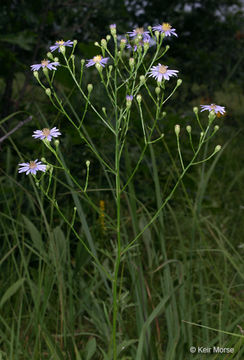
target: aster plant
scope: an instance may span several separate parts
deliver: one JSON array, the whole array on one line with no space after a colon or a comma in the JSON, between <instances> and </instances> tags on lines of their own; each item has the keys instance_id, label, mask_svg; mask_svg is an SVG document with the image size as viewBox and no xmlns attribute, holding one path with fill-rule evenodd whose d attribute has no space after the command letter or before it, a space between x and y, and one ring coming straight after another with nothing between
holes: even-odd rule
<instances>
[{"instance_id":1,"label":"aster plant","mask_svg":"<svg viewBox=\"0 0 244 360\"><path fill-rule=\"evenodd\" d=\"M140 208L146 221L140 229L135 227L133 237L125 237L124 230L126 225L121 213L125 204L121 202L122 195L131 191L131 187L147 150L153 151L154 144L160 142L163 147L165 139L171 134L165 134L160 130L162 121L166 122L166 105L183 82L178 77L181 70L173 70L164 61L158 62L169 51L169 46L164 44L164 38L173 35L177 37L176 31L168 22L147 29L137 28L128 32L127 39L122 39L118 46L117 24L110 25L110 34L94 45L100 49L100 53L87 60L75 61L74 50L77 40L58 41L50 48L51 52L58 50L62 58L57 62L49 52L48 56L55 61L44 60L40 63L30 66L36 78L54 107L76 132L81 144L85 144L96 159L112 194L111 200L114 204L115 219L112 219L103 206L102 215L104 227L114 234L110 237L116 240L116 253L111 253L108 261L101 258L102 251L97 252L95 242L89 237L85 238L77 229L75 215L71 221L67 213L50 194L53 178L53 157L58 165L54 170L64 172L72 193L75 186L80 197L75 197L75 209L78 208L77 201L84 200L100 218L101 212L89 191L89 180L90 168L90 160L80 157L80 161L84 166L86 174L84 178L75 176L64 161L62 154L62 143L55 139L62 134L57 127L35 130L32 138L44 140L41 144L50 151L50 160L45 160L45 165L37 160L19 164L19 173L36 175L38 170L44 173L41 181L36 178L36 183L69 228L75 238L80 242L95 264L105 285L112 289L111 330L111 339L108 343L103 339L103 353L116 360L122 350L117 346L125 340L131 342L121 328L118 333L118 314L121 310L119 291L122 292L121 263L133 250L135 245L139 245L143 234L155 223L190 168L210 160L222 147L217 144L209 154L201 151L220 127L213 125L217 113L225 112L224 107L214 104L201 106L201 111L209 110L208 118L200 119L197 106L193 110L196 121L192 124L200 127L200 133L195 132L193 136L190 124L185 128L192 151L191 159L183 159L181 134L184 130L180 124L170 124L174 134L179 168L178 177L170 188L168 195L161 199L157 199L157 209L149 216L150 210L144 205ZM58 67L63 67L73 81L76 89L85 104L81 109L81 116L71 116L68 101L64 103L55 84L53 70L58 71ZM113 151L113 159L103 155L103 149L95 147L85 127L86 118L89 113L94 113ZM138 137L138 142L142 142L140 155L132 160L133 165L129 174L122 172L126 148L130 147L128 136L136 119L140 125L133 137ZM93 94L94 85L101 86L107 98L106 102L111 104L110 108L101 107ZM84 85L83 73L93 66L97 67L97 83ZM138 335L136 359L142 359L141 350L145 341L145 334ZM44 80L39 79L37 71L41 68L46 68ZM149 48L150 37L155 39L155 46ZM132 56L126 45L138 51L134 51ZM163 250L162 259L167 260L166 250ZM86 214L80 213L81 223ZM167 90L170 79L171 91ZM105 316L110 321L110 314ZM136 215L139 209L135 209Z\"/></svg>"}]
</instances>

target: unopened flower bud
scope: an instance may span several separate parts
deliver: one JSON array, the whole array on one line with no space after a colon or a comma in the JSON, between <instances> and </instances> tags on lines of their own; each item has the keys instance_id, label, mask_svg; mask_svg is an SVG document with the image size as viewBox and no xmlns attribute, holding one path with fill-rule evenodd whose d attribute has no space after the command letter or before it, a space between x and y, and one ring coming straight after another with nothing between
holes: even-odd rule
<instances>
[{"instance_id":1,"label":"unopened flower bud","mask_svg":"<svg viewBox=\"0 0 244 360\"><path fill-rule=\"evenodd\" d=\"M98 42L95 42L94 45L99 47L100 46Z\"/></svg>"},{"instance_id":2,"label":"unopened flower bud","mask_svg":"<svg viewBox=\"0 0 244 360\"><path fill-rule=\"evenodd\" d=\"M78 41L77 40L73 40L73 46L75 47L76 46Z\"/></svg>"},{"instance_id":3,"label":"unopened flower bud","mask_svg":"<svg viewBox=\"0 0 244 360\"><path fill-rule=\"evenodd\" d=\"M134 58L130 58L129 61L129 65L132 69L134 66L135 62Z\"/></svg>"},{"instance_id":4,"label":"unopened flower bud","mask_svg":"<svg viewBox=\"0 0 244 360\"><path fill-rule=\"evenodd\" d=\"M87 87L88 92L89 92L90 94L93 89L93 85L92 84L88 84Z\"/></svg>"},{"instance_id":5,"label":"unopened flower bud","mask_svg":"<svg viewBox=\"0 0 244 360\"><path fill-rule=\"evenodd\" d=\"M127 40L125 39L121 39L120 44L120 48L123 52L124 47L125 48Z\"/></svg>"},{"instance_id":6,"label":"unopened flower bud","mask_svg":"<svg viewBox=\"0 0 244 360\"><path fill-rule=\"evenodd\" d=\"M113 67L112 65L108 65L110 66L108 67L110 72L112 71Z\"/></svg>"},{"instance_id":7,"label":"unopened flower bud","mask_svg":"<svg viewBox=\"0 0 244 360\"><path fill-rule=\"evenodd\" d=\"M46 163L46 161L45 157L43 157L41 158L41 162L42 162Z\"/></svg>"},{"instance_id":8,"label":"unopened flower bud","mask_svg":"<svg viewBox=\"0 0 244 360\"><path fill-rule=\"evenodd\" d=\"M217 145L215 148L215 152L219 152L221 150L222 146L221 145Z\"/></svg>"},{"instance_id":9,"label":"unopened flower bud","mask_svg":"<svg viewBox=\"0 0 244 360\"><path fill-rule=\"evenodd\" d=\"M185 127L187 128L186 129L189 134L191 133L191 126L189 125Z\"/></svg>"},{"instance_id":10,"label":"unopened flower bud","mask_svg":"<svg viewBox=\"0 0 244 360\"><path fill-rule=\"evenodd\" d=\"M45 75L47 76L48 75L48 71L49 71L47 67L44 67L42 70Z\"/></svg>"},{"instance_id":11,"label":"unopened flower bud","mask_svg":"<svg viewBox=\"0 0 244 360\"><path fill-rule=\"evenodd\" d=\"M48 87L45 91L48 97L49 96L50 98L51 94L51 89L49 88Z\"/></svg>"},{"instance_id":12,"label":"unopened flower bud","mask_svg":"<svg viewBox=\"0 0 244 360\"><path fill-rule=\"evenodd\" d=\"M155 31L155 35L158 40L159 37L159 31Z\"/></svg>"},{"instance_id":13,"label":"unopened flower bud","mask_svg":"<svg viewBox=\"0 0 244 360\"><path fill-rule=\"evenodd\" d=\"M56 147L58 147L60 143L61 142L57 139L53 141L55 142L54 143Z\"/></svg>"},{"instance_id":14,"label":"unopened flower bud","mask_svg":"<svg viewBox=\"0 0 244 360\"><path fill-rule=\"evenodd\" d=\"M57 57L55 57L54 60L55 62L59 62L59 58Z\"/></svg>"},{"instance_id":15,"label":"unopened flower bud","mask_svg":"<svg viewBox=\"0 0 244 360\"><path fill-rule=\"evenodd\" d=\"M83 66L85 63L85 59L81 59L81 65Z\"/></svg>"},{"instance_id":16,"label":"unopened flower bud","mask_svg":"<svg viewBox=\"0 0 244 360\"><path fill-rule=\"evenodd\" d=\"M180 125L176 124L178 125L175 125L175 132L176 136L178 136L180 132Z\"/></svg>"},{"instance_id":17,"label":"unopened flower bud","mask_svg":"<svg viewBox=\"0 0 244 360\"><path fill-rule=\"evenodd\" d=\"M152 29L152 27L150 26L148 26L148 30L151 31Z\"/></svg>"},{"instance_id":18,"label":"unopened flower bud","mask_svg":"<svg viewBox=\"0 0 244 360\"><path fill-rule=\"evenodd\" d=\"M204 133L202 132L200 132L200 137L201 139L204 135Z\"/></svg>"},{"instance_id":19,"label":"unopened flower bud","mask_svg":"<svg viewBox=\"0 0 244 360\"><path fill-rule=\"evenodd\" d=\"M218 131L219 130L219 126L217 125L214 126L214 131Z\"/></svg>"},{"instance_id":20,"label":"unopened flower bud","mask_svg":"<svg viewBox=\"0 0 244 360\"><path fill-rule=\"evenodd\" d=\"M131 107L132 102L133 98L133 96L131 95L127 95L126 98L126 104L127 108Z\"/></svg>"},{"instance_id":21,"label":"unopened flower bud","mask_svg":"<svg viewBox=\"0 0 244 360\"><path fill-rule=\"evenodd\" d=\"M167 52L170 48L170 46L168 45L166 45L165 49Z\"/></svg>"},{"instance_id":22,"label":"unopened flower bud","mask_svg":"<svg viewBox=\"0 0 244 360\"><path fill-rule=\"evenodd\" d=\"M90 161L88 159L86 162L86 166L89 167L90 165Z\"/></svg>"},{"instance_id":23,"label":"unopened flower bud","mask_svg":"<svg viewBox=\"0 0 244 360\"><path fill-rule=\"evenodd\" d=\"M143 45L144 43L144 51L146 52L149 48L150 44L149 46L149 41L144 41Z\"/></svg>"},{"instance_id":24,"label":"unopened flower bud","mask_svg":"<svg viewBox=\"0 0 244 360\"><path fill-rule=\"evenodd\" d=\"M102 107L102 110L105 116L106 116L106 108L104 107Z\"/></svg>"},{"instance_id":25,"label":"unopened flower bud","mask_svg":"<svg viewBox=\"0 0 244 360\"><path fill-rule=\"evenodd\" d=\"M47 57L51 59L52 61L53 59L53 54L50 52L48 52L47 55Z\"/></svg>"},{"instance_id":26,"label":"unopened flower bud","mask_svg":"<svg viewBox=\"0 0 244 360\"><path fill-rule=\"evenodd\" d=\"M177 82L177 87L179 87L182 83L182 79L178 79Z\"/></svg>"},{"instance_id":27,"label":"unopened flower bud","mask_svg":"<svg viewBox=\"0 0 244 360\"><path fill-rule=\"evenodd\" d=\"M107 43L106 39L102 39L101 42L102 47L106 48L107 47Z\"/></svg>"},{"instance_id":28,"label":"unopened flower bud","mask_svg":"<svg viewBox=\"0 0 244 360\"><path fill-rule=\"evenodd\" d=\"M107 34L106 39L108 42L111 38L111 36L109 35L108 36Z\"/></svg>"},{"instance_id":29,"label":"unopened flower bud","mask_svg":"<svg viewBox=\"0 0 244 360\"><path fill-rule=\"evenodd\" d=\"M142 75L140 77L140 82L142 85L145 81L145 77L146 76Z\"/></svg>"},{"instance_id":30,"label":"unopened flower bud","mask_svg":"<svg viewBox=\"0 0 244 360\"><path fill-rule=\"evenodd\" d=\"M140 94L136 96L136 99L139 104L141 103L142 98Z\"/></svg>"},{"instance_id":31,"label":"unopened flower bud","mask_svg":"<svg viewBox=\"0 0 244 360\"><path fill-rule=\"evenodd\" d=\"M210 122L211 122L215 119L216 115L214 110L212 110L209 112L209 116L208 117Z\"/></svg>"},{"instance_id":32,"label":"unopened flower bud","mask_svg":"<svg viewBox=\"0 0 244 360\"><path fill-rule=\"evenodd\" d=\"M74 53L72 56L71 54L71 58L73 62L75 58L75 57Z\"/></svg>"},{"instance_id":33,"label":"unopened flower bud","mask_svg":"<svg viewBox=\"0 0 244 360\"><path fill-rule=\"evenodd\" d=\"M159 95L161 91L160 87L156 87L155 89L155 93L158 95Z\"/></svg>"},{"instance_id":34,"label":"unopened flower bud","mask_svg":"<svg viewBox=\"0 0 244 360\"><path fill-rule=\"evenodd\" d=\"M198 114L198 107L193 107L193 112L196 114Z\"/></svg>"},{"instance_id":35,"label":"unopened flower bud","mask_svg":"<svg viewBox=\"0 0 244 360\"><path fill-rule=\"evenodd\" d=\"M113 36L116 35L116 24L111 24L110 27L110 31Z\"/></svg>"},{"instance_id":36,"label":"unopened flower bud","mask_svg":"<svg viewBox=\"0 0 244 360\"><path fill-rule=\"evenodd\" d=\"M166 117L167 113L164 111L163 113L162 111L162 116L163 118Z\"/></svg>"}]
</instances>

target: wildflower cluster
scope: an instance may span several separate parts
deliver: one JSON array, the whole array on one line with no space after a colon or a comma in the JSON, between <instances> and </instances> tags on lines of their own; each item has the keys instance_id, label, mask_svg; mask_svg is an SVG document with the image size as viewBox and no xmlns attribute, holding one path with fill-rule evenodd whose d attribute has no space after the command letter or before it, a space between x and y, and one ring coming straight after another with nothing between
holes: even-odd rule
<instances>
[{"instance_id":1,"label":"wildflower cluster","mask_svg":"<svg viewBox=\"0 0 244 360\"><path fill-rule=\"evenodd\" d=\"M176 29L166 22L161 23L150 28L150 25L146 31L143 27L138 27L127 33L120 41L120 52L124 51L125 47L141 54L144 47L144 56L150 45L157 44L157 50L159 49L164 38L173 36L178 37ZM77 42L76 40L57 40L54 45L50 46L50 51L46 56L53 61L45 59L40 63L31 65L31 69L39 82L45 89L46 94L51 98L52 92L52 84L50 83L51 88L45 88L38 78L38 71L42 69L50 82L47 72L49 70L56 71L61 65L58 58L54 58L52 54L56 50L63 55L66 61L66 66L70 71L69 62L65 56L65 48L72 48L72 55ZM104 81L101 72L110 60L115 60L107 48L107 43L112 36L116 44L118 42L116 24L111 24L110 27L111 36L107 35L106 39L102 39L101 44L95 43L96 46L100 46L102 53L94 56L93 58L86 60L86 68L94 66L99 70L103 83ZM151 77L157 81L158 85L155 90L158 97L160 93L160 85L172 77L177 77L180 71L170 69L167 65L160 63L153 65L156 59L156 55L154 60L144 76L140 76L140 85L146 84L147 78ZM52 140L52 138L56 138L61 135L60 130L54 127L34 131L32 137L36 139L40 139L47 142L46 144ZM23 163L19 164L19 173L25 172L27 174L31 174L36 175L37 171L46 172L46 166L39 161L35 160L28 163ZM218 116L224 115L225 111L225 107L214 104L208 105L200 105L201 111L209 111L209 113ZM128 89L129 91L126 96L125 101L128 112L135 96L139 105L141 102L141 95L133 91L133 89ZM136 65L135 60L135 55L129 59L129 69L133 71ZM88 84L88 93L90 94L93 88L92 84ZM74 68L74 54L69 58L72 59ZM180 78L177 82L177 87L181 84ZM109 66L109 75L113 67ZM145 132L143 122L142 124L145 139ZM114 131L107 123L105 124L113 131ZM124 128L128 131L128 125ZM109 56L105 56L107 51ZM71 75L74 77L72 70ZM177 134L180 134L177 129ZM195 111L197 115L198 110ZM168 48L166 47L165 53Z\"/></svg>"}]
</instances>

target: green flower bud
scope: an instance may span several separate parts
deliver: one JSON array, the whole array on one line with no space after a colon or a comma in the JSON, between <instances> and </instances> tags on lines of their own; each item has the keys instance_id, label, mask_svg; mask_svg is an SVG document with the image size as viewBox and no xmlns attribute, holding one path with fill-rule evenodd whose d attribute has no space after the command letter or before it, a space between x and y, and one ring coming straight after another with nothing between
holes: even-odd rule
<instances>
[{"instance_id":1,"label":"green flower bud","mask_svg":"<svg viewBox=\"0 0 244 360\"><path fill-rule=\"evenodd\" d=\"M155 93L158 95L159 95L161 91L160 87L156 87L155 89Z\"/></svg>"},{"instance_id":2,"label":"green flower bud","mask_svg":"<svg viewBox=\"0 0 244 360\"><path fill-rule=\"evenodd\" d=\"M59 58L57 57L55 57L54 60L55 62L59 62Z\"/></svg>"},{"instance_id":3,"label":"green flower bud","mask_svg":"<svg viewBox=\"0 0 244 360\"><path fill-rule=\"evenodd\" d=\"M92 84L88 84L87 87L88 92L89 92L90 94L93 89L93 85Z\"/></svg>"},{"instance_id":4,"label":"green flower bud","mask_svg":"<svg viewBox=\"0 0 244 360\"><path fill-rule=\"evenodd\" d=\"M81 59L81 65L83 66L85 63L85 59Z\"/></svg>"},{"instance_id":5,"label":"green flower bud","mask_svg":"<svg viewBox=\"0 0 244 360\"><path fill-rule=\"evenodd\" d=\"M53 54L50 52L48 52L47 55L47 57L51 59L52 61L53 59Z\"/></svg>"},{"instance_id":6,"label":"green flower bud","mask_svg":"<svg viewBox=\"0 0 244 360\"><path fill-rule=\"evenodd\" d=\"M43 157L41 158L41 162L42 162L46 163L46 161L45 157Z\"/></svg>"},{"instance_id":7,"label":"green flower bud","mask_svg":"<svg viewBox=\"0 0 244 360\"><path fill-rule=\"evenodd\" d=\"M178 125L175 125L175 132L176 136L178 136L180 132L180 125L176 124Z\"/></svg>"},{"instance_id":8,"label":"green flower bud","mask_svg":"<svg viewBox=\"0 0 244 360\"><path fill-rule=\"evenodd\" d=\"M191 129L192 129L190 125L186 126L186 129L189 134L191 133Z\"/></svg>"},{"instance_id":9,"label":"green flower bud","mask_svg":"<svg viewBox=\"0 0 244 360\"><path fill-rule=\"evenodd\" d=\"M152 27L150 26L148 26L148 30L151 31L152 29Z\"/></svg>"},{"instance_id":10,"label":"green flower bud","mask_svg":"<svg viewBox=\"0 0 244 360\"><path fill-rule=\"evenodd\" d=\"M47 76L48 75L48 71L49 71L47 67L44 67L42 70L45 75Z\"/></svg>"},{"instance_id":11,"label":"green flower bud","mask_svg":"<svg viewBox=\"0 0 244 360\"><path fill-rule=\"evenodd\" d=\"M218 131L219 130L219 126L217 125L214 126L214 131Z\"/></svg>"},{"instance_id":12,"label":"green flower bud","mask_svg":"<svg viewBox=\"0 0 244 360\"><path fill-rule=\"evenodd\" d=\"M136 96L136 99L139 104L141 103L142 98L140 94Z\"/></svg>"},{"instance_id":13,"label":"green flower bud","mask_svg":"<svg viewBox=\"0 0 244 360\"><path fill-rule=\"evenodd\" d=\"M178 79L177 82L177 87L179 87L182 83L182 79Z\"/></svg>"},{"instance_id":14,"label":"green flower bud","mask_svg":"<svg viewBox=\"0 0 244 360\"><path fill-rule=\"evenodd\" d=\"M193 112L196 114L198 114L198 107L193 107Z\"/></svg>"},{"instance_id":15,"label":"green flower bud","mask_svg":"<svg viewBox=\"0 0 244 360\"><path fill-rule=\"evenodd\" d=\"M144 50L145 52L148 51L149 47L149 42L144 42Z\"/></svg>"},{"instance_id":16,"label":"green flower bud","mask_svg":"<svg viewBox=\"0 0 244 360\"><path fill-rule=\"evenodd\" d=\"M45 91L48 97L49 96L50 98L51 94L51 89L49 88L48 87Z\"/></svg>"},{"instance_id":17,"label":"green flower bud","mask_svg":"<svg viewBox=\"0 0 244 360\"><path fill-rule=\"evenodd\" d=\"M145 77L146 76L142 75L140 77L140 82L142 85L145 81Z\"/></svg>"},{"instance_id":18,"label":"green flower bud","mask_svg":"<svg viewBox=\"0 0 244 360\"><path fill-rule=\"evenodd\" d=\"M105 116L106 116L106 108L104 107L102 107L102 110Z\"/></svg>"},{"instance_id":19,"label":"green flower bud","mask_svg":"<svg viewBox=\"0 0 244 360\"><path fill-rule=\"evenodd\" d=\"M159 35L159 31L155 31L155 33L154 33L158 41Z\"/></svg>"},{"instance_id":20,"label":"green flower bud","mask_svg":"<svg viewBox=\"0 0 244 360\"><path fill-rule=\"evenodd\" d=\"M131 70L134 66L135 62L134 58L130 58L129 61L129 65L131 68Z\"/></svg>"},{"instance_id":21,"label":"green flower bud","mask_svg":"<svg viewBox=\"0 0 244 360\"><path fill-rule=\"evenodd\" d=\"M61 142L57 139L53 141L55 142L54 143L56 147L58 147L60 143Z\"/></svg>"},{"instance_id":22,"label":"green flower bud","mask_svg":"<svg viewBox=\"0 0 244 360\"><path fill-rule=\"evenodd\" d=\"M73 40L73 46L75 47L76 46L78 41L77 40Z\"/></svg>"},{"instance_id":23,"label":"green flower bud","mask_svg":"<svg viewBox=\"0 0 244 360\"><path fill-rule=\"evenodd\" d=\"M209 116L208 117L210 122L213 122L214 118L215 120L216 115L214 110L213 110L209 112Z\"/></svg>"},{"instance_id":24,"label":"green flower bud","mask_svg":"<svg viewBox=\"0 0 244 360\"><path fill-rule=\"evenodd\" d=\"M164 111L162 114L163 119L165 116L166 118L167 113Z\"/></svg>"},{"instance_id":25,"label":"green flower bud","mask_svg":"<svg viewBox=\"0 0 244 360\"><path fill-rule=\"evenodd\" d=\"M99 47L100 46L98 42L95 42L94 45Z\"/></svg>"},{"instance_id":26,"label":"green flower bud","mask_svg":"<svg viewBox=\"0 0 244 360\"><path fill-rule=\"evenodd\" d=\"M112 65L108 65L110 66L108 67L110 72L112 71L113 67Z\"/></svg>"},{"instance_id":27,"label":"green flower bud","mask_svg":"<svg viewBox=\"0 0 244 360\"><path fill-rule=\"evenodd\" d=\"M125 39L121 39L120 43L120 47L121 51L123 51L126 45L127 40Z\"/></svg>"},{"instance_id":28,"label":"green flower bud","mask_svg":"<svg viewBox=\"0 0 244 360\"><path fill-rule=\"evenodd\" d=\"M109 35L108 36L107 34L106 39L108 42L111 38L111 36Z\"/></svg>"},{"instance_id":29,"label":"green flower bud","mask_svg":"<svg viewBox=\"0 0 244 360\"><path fill-rule=\"evenodd\" d=\"M86 166L89 167L90 165L90 161L88 159L86 162Z\"/></svg>"},{"instance_id":30,"label":"green flower bud","mask_svg":"<svg viewBox=\"0 0 244 360\"><path fill-rule=\"evenodd\" d=\"M170 48L170 47L168 44L165 48L167 52Z\"/></svg>"},{"instance_id":31,"label":"green flower bud","mask_svg":"<svg viewBox=\"0 0 244 360\"><path fill-rule=\"evenodd\" d=\"M219 152L221 150L222 146L221 145L217 145L215 148L215 152Z\"/></svg>"},{"instance_id":32,"label":"green flower bud","mask_svg":"<svg viewBox=\"0 0 244 360\"><path fill-rule=\"evenodd\" d=\"M106 48L107 46L107 41L104 39L102 39L101 42L102 47Z\"/></svg>"}]
</instances>

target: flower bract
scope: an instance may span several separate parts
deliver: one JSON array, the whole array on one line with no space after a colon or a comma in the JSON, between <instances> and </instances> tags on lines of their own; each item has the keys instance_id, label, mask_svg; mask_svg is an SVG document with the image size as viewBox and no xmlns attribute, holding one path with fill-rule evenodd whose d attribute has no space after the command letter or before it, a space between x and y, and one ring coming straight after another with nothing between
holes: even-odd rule
<instances>
[{"instance_id":1,"label":"flower bract","mask_svg":"<svg viewBox=\"0 0 244 360\"><path fill-rule=\"evenodd\" d=\"M25 172L27 176L30 173L34 175L36 175L36 172L39 171L45 172L46 170L46 165L43 164L37 159L33 161L31 161L28 163L23 163L19 164L19 168L18 173L22 173Z\"/></svg>"},{"instance_id":2,"label":"flower bract","mask_svg":"<svg viewBox=\"0 0 244 360\"><path fill-rule=\"evenodd\" d=\"M36 139L42 139L40 140L48 139L46 140L51 141L52 137L59 137L57 136L61 135L60 130L55 127L51 129L47 128L45 128L41 130L35 130L32 136L33 137Z\"/></svg>"},{"instance_id":3,"label":"flower bract","mask_svg":"<svg viewBox=\"0 0 244 360\"><path fill-rule=\"evenodd\" d=\"M87 60L88 64L87 62L86 67L89 67L94 65L99 64L103 67L104 67L106 63L107 65L107 62L109 58L109 57L104 58L100 55L97 55L95 56L91 59Z\"/></svg>"},{"instance_id":4,"label":"flower bract","mask_svg":"<svg viewBox=\"0 0 244 360\"><path fill-rule=\"evenodd\" d=\"M60 65L59 62L51 62L48 60L44 60L46 59L42 60L40 64L37 64L31 65L31 70L33 71L37 71L41 68L48 68L50 70L57 70L57 68L55 67Z\"/></svg>"},{"instance_id":5,"label":"flower bract","mask_svg":"<svg viewBox=\"0 0 244 360\"><path fill-rule=\"evenodd\" d=\"M51 52L52 52L58 49L59 53L60 51L60 46L68 47L72 47L73 45L73 41L69 40L65 41L63 40L59 40L61 41L57 41L54 43L56 44L50 47Z\"/></svg>"},{"instance_id":6,"label":"flower bract","mask_svg":"<svg viewBox=\"0 0 244 360\"><path fill-rule=\"evenodd\" d=\"M149 74L149 76L151 76L155 78L159 83L160 81L161 83L162 79L169 80L169 78L173 76L177 76L178 70L170 70L169 71L168 66L162 65L160 63L156 66L153 66L150 71Z\"/></svg>"},{"instance_id":7,"label":"flower bract","mask_svg":"<svg viewBox=\"0 0 244 360\"><path fill-rule=\"evenodd\" d=\"M203 111L214 111L216 115L217 114L220 113L222 116L225 112L225 107L214 104L210 104L212 105L200 105L201 109L201 113Z\"/></svg>"}]
</instances>

